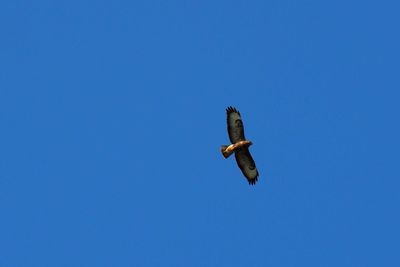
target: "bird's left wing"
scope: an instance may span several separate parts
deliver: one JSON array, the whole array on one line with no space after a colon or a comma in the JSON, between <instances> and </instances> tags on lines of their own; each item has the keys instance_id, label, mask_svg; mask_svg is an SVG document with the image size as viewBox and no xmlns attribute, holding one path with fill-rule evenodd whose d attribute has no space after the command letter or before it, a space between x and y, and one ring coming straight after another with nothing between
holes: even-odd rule
<instances>
[{"instance_id":1,"label":"bird's left wing","mask_svg":"<svg viewBox=\"0 0 400 267\"><path fill-rule=\"evenodd\" d=\"M240 112L233 107L229 107L226 109L227 115L227 126L229 138L231 142L233 144L239 141L241 141L245 140L244 130L243 123L241 117Z\"/></svg>"}]
</instances>

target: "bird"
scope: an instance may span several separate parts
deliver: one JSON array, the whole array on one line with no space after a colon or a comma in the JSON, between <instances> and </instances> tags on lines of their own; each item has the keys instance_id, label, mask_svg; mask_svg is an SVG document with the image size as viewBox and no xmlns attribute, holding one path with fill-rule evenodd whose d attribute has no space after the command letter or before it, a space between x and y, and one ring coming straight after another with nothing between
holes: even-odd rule
<instances>
[{"instance_id":1,"label":"bird","mask_svg":"<svg viewBox=\"0 0 400 267\"><path fill-rule=\"evenodd\" d=\"M245 139L244 128L240 112L234 107L230 106L226 108L227 122L227 128L229 137L231 144L229 145L222 145L220 149L224 158L227 159L230 155L235 154L235 158L238 166L241 170L243 174L247 179L250 185L254 185L258 180L259 174L255 162L252 157L249 151L249 147L253 144L251 141Z\"/></svg>"}]
</instances>

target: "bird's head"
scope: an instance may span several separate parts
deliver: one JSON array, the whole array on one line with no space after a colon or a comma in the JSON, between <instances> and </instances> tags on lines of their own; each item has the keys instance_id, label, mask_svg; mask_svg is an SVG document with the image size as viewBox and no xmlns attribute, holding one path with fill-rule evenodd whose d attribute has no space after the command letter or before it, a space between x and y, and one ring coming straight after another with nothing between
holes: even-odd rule
<instances>
[{"instance_id":1,"label":"bird's head","mask_svg":"<svg viewBox=\"0 0 400 267\"><path fill-rule=\"evenodd\" d=\"M251 141L247 141L249 142L245 145L249 147L250 146L253 144Z\"/></svg>"}]
</instances>

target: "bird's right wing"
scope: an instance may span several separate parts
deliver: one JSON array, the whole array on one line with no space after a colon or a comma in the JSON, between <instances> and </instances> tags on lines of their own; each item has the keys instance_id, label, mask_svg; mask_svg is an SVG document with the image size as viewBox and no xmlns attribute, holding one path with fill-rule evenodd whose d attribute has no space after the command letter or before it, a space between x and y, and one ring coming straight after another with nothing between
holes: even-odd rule
<instances>
[{"instance_id":1,"label":"bird's right wing","mask_svg":"<svg viewBox=\"0 0 400 267\"><path fill-rule=\"evenodd\" d=\"M251 184L255 184L258 179L258 175L259 175L256 165L249 151L248 147L243 147L237 150L236 149L235 155L236 161L243 174L247 179L250 185Z\"/></svg>"}]
</instances>

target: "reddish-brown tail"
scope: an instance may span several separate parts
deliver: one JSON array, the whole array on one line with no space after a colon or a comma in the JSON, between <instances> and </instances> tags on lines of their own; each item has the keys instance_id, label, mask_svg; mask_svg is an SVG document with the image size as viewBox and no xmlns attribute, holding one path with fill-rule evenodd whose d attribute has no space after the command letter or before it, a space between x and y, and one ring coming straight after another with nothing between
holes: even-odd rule
<instances>
[{"instance_id":1,"label":"reddish-brown tail","mask_svg":"<svg viewBox=\"0 0 400 267\"><path fill-rule=\"evenodd\" d=\"M233 154L234 151L233 150L229 151L227 151L228 146L224 145L221 146L221 151L224 157L224 158L228 158L231 154Z\"/></svg>"}]
</instances>

